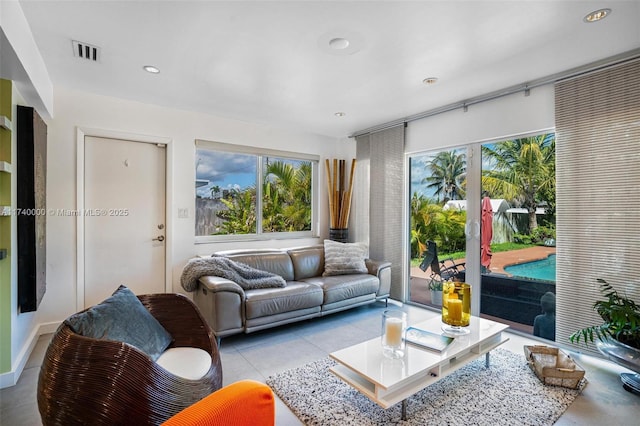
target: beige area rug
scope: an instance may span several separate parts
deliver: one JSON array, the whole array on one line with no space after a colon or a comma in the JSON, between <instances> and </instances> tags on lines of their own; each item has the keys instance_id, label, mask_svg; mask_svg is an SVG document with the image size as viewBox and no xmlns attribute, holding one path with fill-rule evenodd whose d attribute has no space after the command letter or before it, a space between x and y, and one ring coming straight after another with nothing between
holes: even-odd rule
<instances>
[{"instance_id":1,"label":"beige area rug","mask_svg":"<svg viewBox=\"0 0 640 426\"><path fill-rule=\"evenodd\" d=\"M576 398L581 391L558 387L546 386L541 383L527 365L524 354L519 355L503 349L497 349L491 352L491 366L486 369L484 357L474 361L451 375L419 392L408 400L407 421L402 421L400 403L385 410L336 377L328 370L336 362L327 358L269 377L266 382L305 425L352 425L356 426L377 425L552 425Z\"/></svg>"}]
</instances>

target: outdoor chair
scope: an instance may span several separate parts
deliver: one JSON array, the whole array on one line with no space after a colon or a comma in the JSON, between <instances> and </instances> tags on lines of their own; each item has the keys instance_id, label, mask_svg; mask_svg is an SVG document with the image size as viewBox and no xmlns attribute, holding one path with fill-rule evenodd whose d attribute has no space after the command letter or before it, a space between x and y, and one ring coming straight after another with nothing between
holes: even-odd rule
<instances>
[{"instance_id":1,"label":"outdoor chair","mask_svg":"<svg viewBox=\"0 0 640 426\"><path fill-rule=\"evenodd\" d=\"M427 250L423 253L424 257L419 267L421 270L426 272L427 269L431 268L431 278L439 276L444 280L452 280L456 281L464 278L465 270L465 262L457 263L450 257L441 261L438 259L437 246L434 241L427 241Z\"/></svg>"}]
</instances>

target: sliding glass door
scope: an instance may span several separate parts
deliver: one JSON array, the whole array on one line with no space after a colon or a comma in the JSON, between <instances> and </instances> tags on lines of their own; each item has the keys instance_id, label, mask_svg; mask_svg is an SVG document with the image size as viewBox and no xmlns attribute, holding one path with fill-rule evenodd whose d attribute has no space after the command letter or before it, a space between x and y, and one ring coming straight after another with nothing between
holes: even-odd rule
<instances>
[{"instance_id":1,"label":"sliding glass door","mask_svg":"<svg viewBox=\"0 0 640 426\"><path fill-rule=\"evenodd\" d=\"M437 309L441 306L441 282L449 279L464 281L473 286L472 313L506 323L513 328L552 340L555 332L555 141L553 132L408 155L409 183L409 238L410 244L409 301Z\"/></svg>"},{"instance_id":2,"label":"sliding glass door","mask_svg":"<svg viewBox=\"0 0 640 426\"><path fill-rule=\"evenodd\" d=\"M555 134L550 132L482 144L482 181L483 209L481 215L481 313L485 316L508 323L512 328L555 341L555 260L556 244L555 221Z\"/></svg>"}]
</instances>

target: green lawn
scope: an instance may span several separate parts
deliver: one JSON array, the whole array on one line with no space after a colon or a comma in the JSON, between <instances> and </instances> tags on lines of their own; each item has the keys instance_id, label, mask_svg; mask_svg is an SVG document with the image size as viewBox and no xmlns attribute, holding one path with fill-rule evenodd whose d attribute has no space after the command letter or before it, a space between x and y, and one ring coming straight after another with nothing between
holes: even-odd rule
<instances>
[{"instance_id":1,"label":"green lawn","mask_svg":"<svg viewBox=\"0 0 640 426\"><path fill-rule=\"evenodd\" d=\"M507 242L507 243L492 244L491 249L492 253L496 253L532 247L536 246L536 244L528 244ZM465 252L455 252L453 253L437 253L440 260L447 258L459 259L467 257ZM411 259L411 266L417 266L422 262L422 258Z\"/></svg>"}]
</instances>

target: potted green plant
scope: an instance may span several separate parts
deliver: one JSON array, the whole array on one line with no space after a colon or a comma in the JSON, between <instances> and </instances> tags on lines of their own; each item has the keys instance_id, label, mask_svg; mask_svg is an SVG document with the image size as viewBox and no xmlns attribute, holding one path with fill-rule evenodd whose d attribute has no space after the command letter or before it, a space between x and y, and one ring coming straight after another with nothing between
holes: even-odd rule
<instances>
[{"instance_id":1,"label":"potted green plant","mask_svg":"<svg viewBox=\"0 0 640 426\"><path fill-rule=\"evenodd\" d=\"M578 343L582 340L586 344L595 342L597 349L611 360L635 372L640 373L640 306L630 299L622 296L607 282L602 279L598 279L600 286L600 291L606 299L594 302L593 308L603 320L602 324L584 328L573 333L569 338L572 343ZM635 393L640 393L640 374L635 374L621 373L621 379L626 389Z\"/></svg>"},{"instance_id":2,"label":"potted green plant","mask_svg":"<svg viewBox=\"0 0 640 426\"><path fill-rule=\"evenodd\" d=\"M442 305L442 300L443 280L438 276L432 276L429 282L429 288L431 296L431 302L433 305L440 306Z\"/></svg>"}]
</instances>

